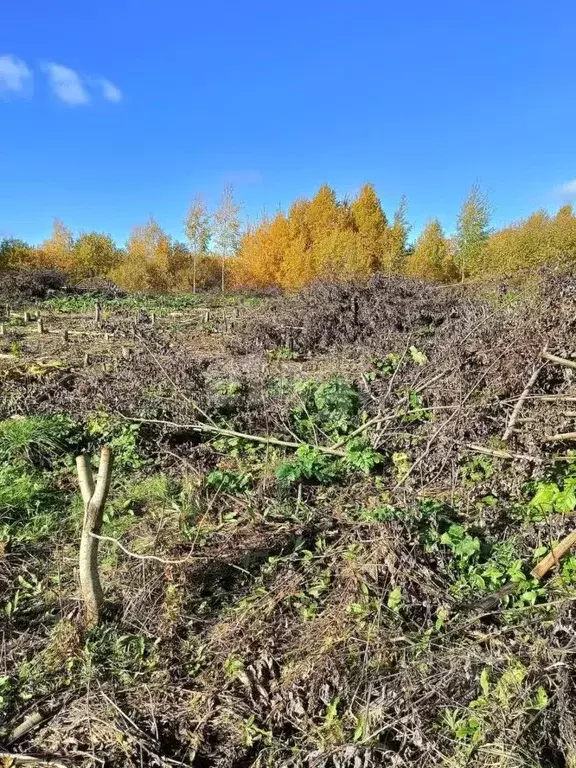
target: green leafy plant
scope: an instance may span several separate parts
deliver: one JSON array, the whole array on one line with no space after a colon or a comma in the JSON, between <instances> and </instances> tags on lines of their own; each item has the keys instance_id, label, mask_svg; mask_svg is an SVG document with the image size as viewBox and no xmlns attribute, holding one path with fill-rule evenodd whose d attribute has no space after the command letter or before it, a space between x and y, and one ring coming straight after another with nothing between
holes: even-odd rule
<instances>
[{"instance_id":1,"label":"green leafy plant","mask_svg":"<svg viewBox=\"0 0 576 768\"><path fill-rule=\"evenodd\" d=\"M466 563L480 551L480 540L476 537L470 535L463 525L453 524L441 536L439 541L450 549L458 559L460 564Z\"/></svg>"},{"instance_id":2,"label":"green leafy plant","mask_svg":"<svg viewBox=\"0 0 576 768\"><path fill-rule=\"evenodd\" d=\"M255 720L255 716L253 715L244 720L242 725L243 733L243 746L250 747L259 742L269 746L272 740L272 733L256 725Z\"/></svg>"},{"instance_id":3,"label":"green leafy plant","mask_svg":"<svg viewBox=\"0 0 576 768\"><path fill-rule=\"evenodd\" d=\"M346 457L344 460L345 465L350 469L359 470L364 473L368 474L383 461L382 455L373 449L361 439L351 440L346 443Z\"/></svg>"},{"instance_id":4,"label":"green leafy plant","mask_svg":"<svg viewBox=\"0 0 576 768\"><path fill-rule=\"evenodd\" d=\"M412 360L416 365L421 366L426 364L429 362L427 356L421 351L416 348L414 345L409 347L409 352Z\"/></svg>"},{"instance_id":5,"label":"green leafy plant","mask_svg":"<svg viewBox=\"0 0 576 768\"><path fill-rule=\"evenodd\" d=\"M236 494L243 493L250 488L253 482L253 473L237 470L215 469L206 476L206 485L229 494Z\"/></svg>"},{"instance_id":6,"label":"green leafy plant","mask_svg":"<svg viewBox=\"0 0 576 768\"><path fill-rule=\"evenodd\" d=\"M305 444L298 448L293 459L282 463L276 468L276 476L279 480L289 484L307 481L323 484L328 484L337 480L341 477L342 473L341 469L333 459L309 445Z\"/></svg>"},{"instance_id":7,"label":"green leafy plant","mask_svg":"<svg viewBox=\"0 0 576 768\"><path fill-rule=\"evenodd\" d=\"M101 412L92 416L87 420L86 429L91 450L95 450L103 444L109 445L113 452L115 464L118 468L127 469L137 469L142 467L146 464L146 460L140 452L138 444L140 425L115 418L109 414Z\"/></svg>"},{"instance_id":8,"label":"green leafy plant","mask_svg":"<svg viewBox=\"0 0 576 768\"><path fill-rule=\"evenodd\" d=\"M14 690L14 686L10 677L5 675L0 676L0 713L4 714L10 709L12 702Z\"/></svg>"},{"instance_id":9,"label":"green leafy plant","mask_svg":"<svg viewBox=\"0 0 576 768\"><path fill-rule=\"evenodd\" d=\"M326 435L330 439L337 439L346 435L357 423L361 402L358 390L350 385L341 377L336 377L327 381L321 382L308 380L296 383L295 390L299 400L292 412L292 419L295 431L302 439L314 442L318 435Z\"/></svg>"},{"instance_id":10,"label":"green leafy plant","mask_svg":"<svg viewBox=\"0 0 576 768\"><path fill-rule=\"evenodd\" d=\"M394 353L390 353L383 358L374 355L370 360L373 369L364 373L364 377L369 381L374 381L380 377L393 374L400 364L400 357Z\"/></svg>"},{"instance_id":11,"label":"green leafy plant","mask_svg":"<svg viewBox=\"0 0 576 768\"><path fill-rule=\"evenodd\" d=\"M403 604L403 600L402 591L400 587L395 587L389 594L387 600L387 606L391 611L395 613L399 613L401 608Z\"/></svg>"},{"instance_id":12,"label":"green leafy plant","mask_svg":"<svg viewBox=\"0 0 576 768\"><path fill-rule=\"evenodd\" d=\"M530 506L534 508L541 513L545 514L554 513L566 514L574 511L576 507L576 477L567 477L564 481L559 484L552 482L542 482L537 485L536 491L530 502Z\"/></svg>"},{"instance_id":13,"label":"green leafy plant","mask_svg":"<svg viewBox=\"0 0 576 768\"><path fill-rule=\"evenodd\" d=\"M493 460L487 456L480 455L474 457L463 466L461 470L461 474L464 484L468 486L472 486L490 478L494 475L495 470Z\"/></svg>"},{"instance_id":14,"label":"green leafy plant","mask_svg":"<svg viewBox=\"0 0 576 768\"><path fill-rule=\"evenodd\" d=\"M408 406L400 411L403 423L408 424L430 420L433 418L433 413L425 407L423 395L415 390L409 390L405 392L408 402Z\"/></svg>"},{"instance_id":15,"label":"green leafy plant","mask_svg":"<svg viewBox=\"0 0 576 768\"><path fill-rule=\"evenodd\" d=\"M270 360L298 360L298 354L293 350L289 347L285 346L280 346L273 350L269 350L267 354Z\"/></svg>"}]
</instances>

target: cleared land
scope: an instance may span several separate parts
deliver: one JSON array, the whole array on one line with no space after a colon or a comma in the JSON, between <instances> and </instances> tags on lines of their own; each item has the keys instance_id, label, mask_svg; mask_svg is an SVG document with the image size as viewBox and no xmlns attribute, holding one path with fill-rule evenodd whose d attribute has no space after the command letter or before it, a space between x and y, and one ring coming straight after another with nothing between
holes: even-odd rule
<instances>
[{"instance_id":1,"label":"cleared land","mask_svg":"<svg viewBox=\"0 0 576 768\"><path fill-rule=\"evenodd\" d=\"M444 288L407 280L376 278L364 285L318 286L294 298L61 296L12 304L0 337L0 632L0 735L4 753L42 757L61 765L327 766L576 766L574 675L576 556L570 552L541 578L531 571L573 529L576 504L576 454L572 451L576 416L576 280L551 271L520 287ZM83 510L73 461L80 452L95 456L106 443L116 462L99 545L99 569L106 600L98 625L86 628L76 571Z\"/></svg>"}]
</instances>

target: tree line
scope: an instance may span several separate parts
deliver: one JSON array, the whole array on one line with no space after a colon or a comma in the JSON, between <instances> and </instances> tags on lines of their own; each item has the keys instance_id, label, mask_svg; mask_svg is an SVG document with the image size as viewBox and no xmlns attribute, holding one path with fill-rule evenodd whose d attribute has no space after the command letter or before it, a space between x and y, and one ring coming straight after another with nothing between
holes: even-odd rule
<instances>
[{"instance_id":1,"label":"tree line","mask_svg":"<svg viewBox=\"0 0 576 768\"><path fill-rule=\"evenodd\" d=\"M447 237L438 219L430 219L415 242L411 242L406 199L402 198L393 216L389 219L372 184L365 184L353 200L339 200L332 188L323 184L313 198L296 200L286 213L281 211L242 228L240 219L241 208L230 185L226 187L217 209L211 212L200 195L191 202L183 226L184 241L169 237L154 219L134 228L122 249L106 233L83 232L76 237L61 221L55 220L51 237L36 247L14 238L0 241L0 270L33 267L60 268L78 279L104 275L129 291L195 290L230 287L259 289L275 286L288 290L299 288L318 278L343 279L366 277L374 273L399 274L446 282L495 277L558 260L576 260L576 217L570 204L562 207L554 216L540 210L527 218L498 230L491 228L491 206L478 186L473 187L461 207L454 236Z\"/></svg>"}]
</instances>

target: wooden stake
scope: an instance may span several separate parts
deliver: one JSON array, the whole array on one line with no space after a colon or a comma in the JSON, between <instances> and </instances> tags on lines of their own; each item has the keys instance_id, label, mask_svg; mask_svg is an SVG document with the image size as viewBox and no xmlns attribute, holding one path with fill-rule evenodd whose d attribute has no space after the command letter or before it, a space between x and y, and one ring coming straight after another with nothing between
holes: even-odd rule
<instances>
[{"instance_id":1,"label":"wooden stake","mask_svg":"<svg viewBox=\"0 0 576 768\"><path fill-rule=\"evenodd\" d=\"M98 327L99 326L101 322L101 307L100 303L96 300L95 307L95 323Z\"/></svg>"},{"instance_id":2,"label":"wooden stake","mask_svg":"<svg viewBox=\"0 0 576 768\"><path fill-rule=\"evenodd\" d=\"M30 321L30 317L29 312L25 311L23 315L23 319L25 323L28 323Z\"/></svg>"},{"instance_id":3,"label":"wooden stake","mask_svg":"<svg viewBox=\"0 0 576 768\"><path fill-rule=\"evenodd\" d=\"M123 359L128 360L130 359L132 355L132 351L130 348L126 347L122 347L121 353Z\"/></svg>"},{"instance_id":4,"label":"wooden stake","mask_svg":"<svg viewBox=\"0 0 576 768\"><path fill-rule=\"evenodd\" d=\"M38 318L37 323L37 330L39 334L43 334L44 333L44 329L43 320L40 318Z\"/></svg>"},{"instance_id":5,"label":"wooden stake","mask_svg":"<svg viewBox=\"0 0 576 768\"><path fill-rule=\"evenodd\" d=\"M550 553L539 562L531 572L532 577L542 579L554 566L558 564L561 558L568 553L568 552L576 542L576 530L563 539Z\"/></svg>"},{"instance_id":6,"label":"wooden stake","mask_svg":"<svg viewBox=\"0 0 576 768\"><path fill-rule=\"evenodd\" d=\"M104 509L111 482L113 459L111 449L106 445L101 451L99 468L95 486L89 458L85 455L78 456L76 460L79 484L84 504L84 516L79 557L79 572L82 595L84 600L86 627L93 627L99 622L103 596L98 567L98 536L101 530Z\"/></svg>"},{"instance_id":7,"label":"wooden stake","mask_svg":"<svg viewBox=\"0 0 576 768\"><path fill-rule=\"evenodd\" d=\"M5 327L4 323L0 323L0 336L5 336Z\"/></svg>"},{"instance_id":8,"label":"wooden stake","mask_svg":"<svg viewBox=\"0 0 576 768\"><path fill-rule=\"evenodd\" d=\"M154 312L153 311L150 315L151 324L154 326L156 322L156 316Z\"/></svg>"},{"instance_id":9,"label":"wooden stake","mask_svg":"<svg viewBox=\"0 0 576 768\"><path fill-rule=\"evenodd\" d=\"M84 367L89 367L90 363L90 357L89 353L85 353L84 358L84 362L83 360Z\"/></svg>"},{"instance_id":10,"label":"wooden stake","mask_svg":"<svg viewBox=\"0 0 576 768\"><path fill-rule=\"evenodd\" d=\"M203 323L206 324L210 321L210 314L209 310L207 310L204 312L203 319Z\"/></svg>"}]
</instances>

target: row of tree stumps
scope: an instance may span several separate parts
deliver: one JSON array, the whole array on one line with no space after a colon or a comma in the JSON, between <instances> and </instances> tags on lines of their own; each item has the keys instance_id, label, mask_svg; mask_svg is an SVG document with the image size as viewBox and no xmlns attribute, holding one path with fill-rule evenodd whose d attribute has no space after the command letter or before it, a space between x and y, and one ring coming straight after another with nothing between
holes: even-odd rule
<instances>
[{"instance_id":1,"label":"row of tree stumps","mask_svg":"<svg viewBox=\"0 0 576 768\"><path fill-rule=\"evenodd\" d=\"M12 316L21 317L25 325L35 322L37 333L41 335L45 333L59 333L48 329L45 320L38 311L34 312L26 310L21 315L17 314L7 305L5 311L5 316L9 322ZM220 331L224 333L229 333L234 329L235 321L239 316L239 311L236 306L232 311L231 317L223 316ZM103 317L101 304L97 301L94 308L94 324L97 329L102 329ZM69 343L71 334L83 335L90 334L89 330L75 331L65 328L61 333L64 342ZM211 322L211 313L209 309L204 309L201 323L206 326ZM6 321L1 321L0 326L0 337L7 336ZM151 325L156 326L156 314L152 312L147 316ZM104 330L103 335L105 341L109 341L113 334ZM124 359L129 359L130 354L124 352L124 347L122 354ZM136 326L132 325L132 337L136 336Z\"/></svg>"}]
</instances>

